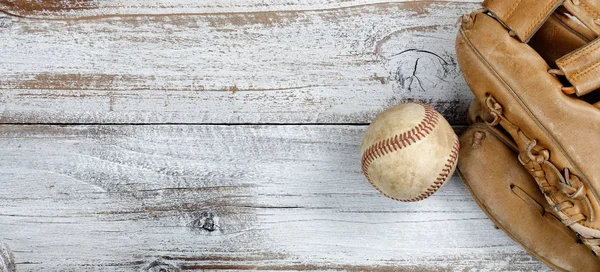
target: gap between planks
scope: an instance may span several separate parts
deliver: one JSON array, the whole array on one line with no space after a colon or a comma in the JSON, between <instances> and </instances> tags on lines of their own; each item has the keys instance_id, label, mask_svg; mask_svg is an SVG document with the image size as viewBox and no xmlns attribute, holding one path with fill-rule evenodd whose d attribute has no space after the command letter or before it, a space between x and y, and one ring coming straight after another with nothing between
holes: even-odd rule
<instances>
[{"instance_id":1,"label":"gap between planks","mask_svg":"<svg viewBox=\"0 0 600 272\"><path fill-rule=\"evenodd\" d=\"M472 96L458 69L454 55L455 22L460 15L469 12L479 5L468 2L413 1L350 7L346 9L305 12L267 12L252 15L176 16L124 18L70 22L29 20L14 18L0 24L0 54L3 58L0 62L0 122L20 124L115 124L160 123L221 124L228 123L257 124L300 123L365 124L383 109L402 102L418 101L432 105L453 124L466 124L464 115Z\"/></svg>"}]
</instances>

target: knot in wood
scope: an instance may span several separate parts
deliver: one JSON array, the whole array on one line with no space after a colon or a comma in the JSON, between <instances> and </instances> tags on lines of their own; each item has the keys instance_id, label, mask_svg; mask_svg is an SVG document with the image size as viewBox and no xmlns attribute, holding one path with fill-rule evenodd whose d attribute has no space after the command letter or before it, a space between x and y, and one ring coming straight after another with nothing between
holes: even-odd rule
<instances>
[{"instance_id":1,"label":"knot in wood","mask_svg":"<svg viewBox=\"0 0 600 272\"><path fill-rule=\"evenodd\" d=\"M10 17L6 16L1 16L0 14L0 28L7 28L11 26L12 24L12 19Z\"/></svg>"},{"instance_id":2,"label":"knot in wood","mask_svg":"<svg viewBox=\"0 0 600 272\"><path fill-rule=\"evenodd\" d=\"M164 262L160 260L156 260L158 261L154 261L147 266L146 267L143 271L150 272L178 272L181 270L180 269L170 264Z\"/></svg>"},{"instance_id":3,"label":"knot in wood","mask_svg":"<svg viewBox=\"0 0 600 272\"><path fill-rule=\"evenodd\" d=\"M211 232L215 230L217 230L216 229L213 218L211 213L211 217L206 218L204 223L202 227L203 229Z\"/></svg>"},{"instance_id":4,"label":"knot in wood","mask_svg":"<svg viewBox=\"0 0 600 272\"><path fill-rule=\"evenodd\" d=\"M191 224L193 228L197 228L205 231L212 232L218 229L218 216L217 216L212 212L204 212L195 220Z\"/></svg>"}]
</instances>

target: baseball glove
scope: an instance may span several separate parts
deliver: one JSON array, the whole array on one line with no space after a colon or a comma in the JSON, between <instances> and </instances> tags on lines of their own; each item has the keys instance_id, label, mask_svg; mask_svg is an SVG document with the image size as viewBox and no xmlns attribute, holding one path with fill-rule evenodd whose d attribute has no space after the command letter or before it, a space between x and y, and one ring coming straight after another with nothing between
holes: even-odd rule
<instances>
[{"instance_id":1,"label":"baseball glove","mask_svg":"<svg viewBox=\"0 0 600 272\"><path fill-rule=\"evenodd\" d=\"M588 247L581 243L575 233L562 223L539 189L534 179L522 165L515 158L519 151L511 138L498 128L491 127L483 123L476 123L467 129L460 138L461 146L457 171L476 202L494 223L498 227L530 253L553 269L559 271L600 271L600 259L589 253ZM475 102L470 111L477 114L477 106Z\"/></svg>"},{"instance_id":2,"label":"baseball glove","mask_svg":"<svg viewBox=\"0 0 600 272\"><path fill-rule=\"evenodd\" d=\"M472 121L481 121L502 131L513 141L517 151L514 159L529 173L555 216L567 227L590 249L590 253L597 256L600 252L600 153L596 146L600 141L600 82L600 40L596 38L600 32L600 0L485 0L482 8L460 18L461 25L456 42L457 58L465 79L474 94L481 113L472 115ZM479 169L489 175L509 175L493 169L507 169L502 165L488 165ZM566 252L571 248L555 247L555 251ZM542 229L542 225L532 224L524 227ZM505 209L503 212L519 216L514 210ZM552 241L555 237L548 235L545 239ZM491 194L479 198L495 197ZM497 156L493 151L489 156Z\"/></svg>"}]
</instances>

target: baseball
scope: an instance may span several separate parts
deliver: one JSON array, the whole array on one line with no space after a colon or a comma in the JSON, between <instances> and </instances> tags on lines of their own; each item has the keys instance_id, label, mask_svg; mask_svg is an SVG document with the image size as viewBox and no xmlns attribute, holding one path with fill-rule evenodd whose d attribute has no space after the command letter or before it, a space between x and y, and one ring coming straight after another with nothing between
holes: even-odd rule
<instances>
[{"instance_id":1,"label":"baseball","mask_svg":"<svg viewBox=\"0 0 600 272\"><path fill-rule=\"evenodd\" d=\"M411 202L425 199L437 191L454 173L459 151L459 141L450 124L436 111L428 105L415 103L406 103L389 108L377 116L369 126L364 136L361 147L362 169L369 182L378 190L387 197L404 202Z\"/></svg>"}]
</instances>

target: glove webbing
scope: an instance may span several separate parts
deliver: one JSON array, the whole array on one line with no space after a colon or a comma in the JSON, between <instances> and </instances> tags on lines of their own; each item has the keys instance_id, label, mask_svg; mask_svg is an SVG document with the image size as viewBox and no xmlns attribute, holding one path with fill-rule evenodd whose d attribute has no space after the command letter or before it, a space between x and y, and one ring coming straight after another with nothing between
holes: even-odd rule
<instances>
[{"instance_id":1,"label":"glove webbing","mask_svg":"<svg viewBox=\"0 0 600 272\"><path fill-rule=\"evenodd\" d=\"M588 220L592 223L595 219L590 200L584 192L584 185L576 175L571 174L569 168L564 168L562 173L553 163L549 161L550 155L550 151L537 144L537 141L526 136L520 128L506 118L503 113L503 108L491 94L487 94L485 104L489 110L494 119L491 121L485 121L488 125L493 126L500 125L510 134L517 144L519 151L518 160L531 174L545 196L550 200L554 210L566 216L560 220L567 226L571 226L582 221ZM582 242L592 249L595 255L600 255L600 238L594 237L587 237L576 233ZM572 200L581 200L585 204L586 212L567 214L567 210L575 206ZM549 182L550 174L557 178L560 189ZM560 202L559 199L558 191L567 198Z\"/></svg>"}]
</instances>

